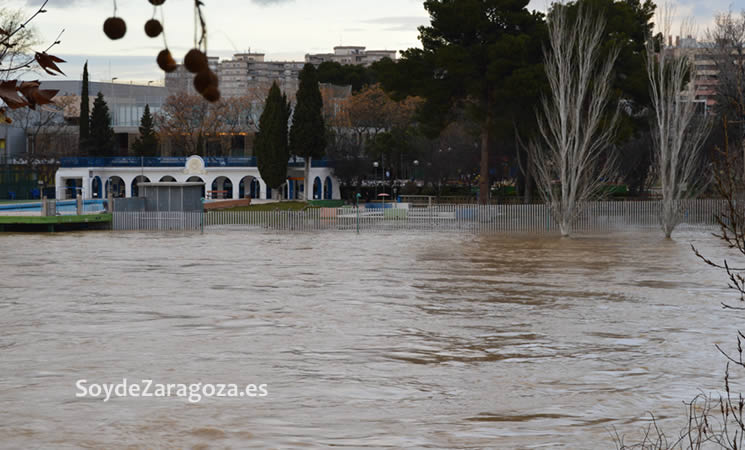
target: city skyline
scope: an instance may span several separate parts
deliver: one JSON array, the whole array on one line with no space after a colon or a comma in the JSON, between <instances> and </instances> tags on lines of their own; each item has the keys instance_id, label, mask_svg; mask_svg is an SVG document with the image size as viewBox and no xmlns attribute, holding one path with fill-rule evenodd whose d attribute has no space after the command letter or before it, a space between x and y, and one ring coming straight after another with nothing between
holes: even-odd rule
<instances>
[{"instance_id":1,"label":"city skyline","mask_svg":"<svg viewBox=\"0 0 745 450\"><path fill-rule=\"evenodd\" d=\"M380 0L374 3L355 0L341 2L330 0L259 0L249 1L221 0L219 8L207 1L205 11L208 24L209 55L229 59L233 54L249 51L265 53L267 60L302 61L306 53L328 53L337 45L361 45L371 49L402 50L419 46L417 27L430 22L421 0ZM118 15L128 23L128 34L120 41L110 41L101 32L102 21L113 13L113 3L88 0L50 0L46 8L49 13L38 16L34 21L43 42L38 48L45 48L63 28L62 43L51 52L67 60L63 67L67 79L80 79L83 63L88 60L92 80L111 81L114 77L120 82L161 83L165 77L154 62L156 53L163 48L163 40L146 38L141 28L153 11L140 2L118 1ZM193 15L188 0L169 0L163 6L167 39L176 59L180 60L193 43ZM716 12L727 10L731 5L725 0L712 0L703 4L694 0L676 1L677 17L695 17L700 32L710 25ZM8 0L6 8L23 8L31 12L42 0ZM545 10L548 2L544 0L531 0L529 9ZM80 21L80 8L85 8L86 20ZM28 74L25 78L49 78L38 74Z\"/></svg>"}]
</instances>

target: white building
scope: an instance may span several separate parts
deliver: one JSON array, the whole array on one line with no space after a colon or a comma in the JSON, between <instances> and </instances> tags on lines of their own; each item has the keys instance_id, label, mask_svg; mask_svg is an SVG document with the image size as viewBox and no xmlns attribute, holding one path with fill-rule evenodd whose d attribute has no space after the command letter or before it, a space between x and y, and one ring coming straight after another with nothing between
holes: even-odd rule
<instances>
[{"instance_id":1,"label":"white building","mask_svg":"<svg viewBox=\"0 0 745 450\"><path fill-rule=\"evenodd\" d=\"M304 57L306 62L318 65L324 62L336 62L343 65L359 65L368 66L385 58L396 60L397 50L368 50L363 46L338 46L333 49L335 53L308 54Z\"/></svg>"},{"instance_id":2,"label":"white building","mask_svg":"<svg viewBox=\"0 0 745 450\"><path fill-rule=\"evenodd\" d=\"M210 158L204 159L199 156L185 157L161 157L63 158L55 176L56 199L73 198L79 191L84 199L105 198L110 191L114 197L137 197L137 182L205 182L205 199L235 199L249 197L257 199L302 199L304 166L302 161L289 162L287 173L288 177L282 193L272 192L261 177L254 158ZM310 177L313 181L313 199L341 199L339 184L325 160L312 161Z\"/></svg>"},{"instance_id":3,"label":"white building","mask_svg":"<svg viewBox=\"0 0 745 450\"><path fill-rule=\"evenodd\" d=\"M226 98L246 96L252 94L258 89L262 102L272 83L276 81L282 91L293 97L299 86L299 74L305 64L304 62L290 61L266 61L264 53L241 53L233 55L233 59L220 61L215 56L209 59L210 68L218 76L221 96ZM166 74L166 87L171 95L185 92L196 95L193 85L194 74L188 72L182 65L176 71Z\"/></svg>"}]
</instances>

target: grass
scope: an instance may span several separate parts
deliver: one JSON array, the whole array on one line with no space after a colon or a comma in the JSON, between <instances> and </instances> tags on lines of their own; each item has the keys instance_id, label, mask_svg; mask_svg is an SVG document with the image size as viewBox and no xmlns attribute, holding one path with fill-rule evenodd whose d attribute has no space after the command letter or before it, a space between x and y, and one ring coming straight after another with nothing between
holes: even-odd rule
<instances>
[{"instance_id":1,"label":"grass","mask_svg":"<svg viewBox=\"0 0 745 450\"><path fill-rule=\"evenodd\" d=\"M36 203L40 203L40 199L37 199L33 200L0 200L0 205L9 204L17 204Z\"/></svg>"},{"instance_id":2,"label":"grass","mask_svg":"<svg viewBox=\"0 0 745 450\"><path fill-rule=\"evenodd\" d=\"M78 216L74 215L54 216L0 216L0 225L11 224L44 225L65 224L86 223L107 222L111 222L112 218L111 214L102 213L100 214L94 214Z\"/></svg>"},{"instance_id":3,"label":"grass","mask_svg":"<svg viewBox=\"0 0 745 450\"><path fill-rule=\"evenodd\" d=\"M285 202L261 204L223 209L222 211L276 211L274 210L283 211L297 211L309 208L316 208L305 202L299 202L293 201L291 202Z\"/></svg>"}]
</instances>

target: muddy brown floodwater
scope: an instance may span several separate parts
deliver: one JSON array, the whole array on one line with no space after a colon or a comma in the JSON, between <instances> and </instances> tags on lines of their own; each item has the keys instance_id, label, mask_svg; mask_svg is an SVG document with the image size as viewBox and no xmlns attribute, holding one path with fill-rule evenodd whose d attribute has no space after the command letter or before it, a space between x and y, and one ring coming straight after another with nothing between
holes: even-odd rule
<instances>
[{"instance_id":1,"label":"muddy brown floodwater","mask_svg":"<svg viewBox=\"0 0 745 450\"><path fill-rule=\"evenodd\" d=\"M658 232L632 233L564 239L532 236L421 234L268 234L222 231L203 234L87 233L0 236L0 448L246 447L267 448L336 446L345 447L530 448L534 447L613 448L612 429L633 442L653 412L673 435L683 426L685 402L701 391L720 390L725 362L713 345L732 345L737 320L719 304L728 295L723 275L699 262L690 249L691 241L715 258L728 254L720 243L705 233L681 233L668 242ZM194 404L183 398L77 398L76 382L119 383L123 378L161 383L267 384L267 397L209 398Z\"/></svg>"}]
</instances>

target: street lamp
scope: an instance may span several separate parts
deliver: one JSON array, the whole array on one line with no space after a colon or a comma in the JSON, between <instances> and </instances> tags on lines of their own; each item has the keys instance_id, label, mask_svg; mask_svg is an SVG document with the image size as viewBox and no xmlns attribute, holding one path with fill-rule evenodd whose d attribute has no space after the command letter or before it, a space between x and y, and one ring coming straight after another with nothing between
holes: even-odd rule
<instances>
[{"instance_id":1,"label":"street lamp","mask_svg":"<svg viewBox=\"0 0 745 450\"><path fill-rule=\"evenodd\" d=\"M107 102L111 112L112 116L112 124L116 124L115 112L113 106L113 89L114 81L118 79L118 77L112 77L111 79L110 92L110 97Z\"/></svg>"},{"instance_id":2,"label":"street lamp","mask_svg":"<svg viewBox=\"0 0 745 450\"><path fill-rule=\"evenodd\" d=\"M373 166L375 169L374 181L375 183L375 197L377 200L377 189L378 185L377 174L377 170L379 166L379 164L376 160L374 163L373 161Z\"/></svg>"},{"instance_id":3,"label":"street lamp","mask_svg":"<svg viewBox=\"0 0 745 450\"><path fill-rule=\"evenodd\" d=\"M418 160L414 160L413 162L414 168L414 172L412 175L412 180L415 180L416 178L417 172L416 168L417 169L419 165L419 161Z\"/></svg>"}]
</instances>

